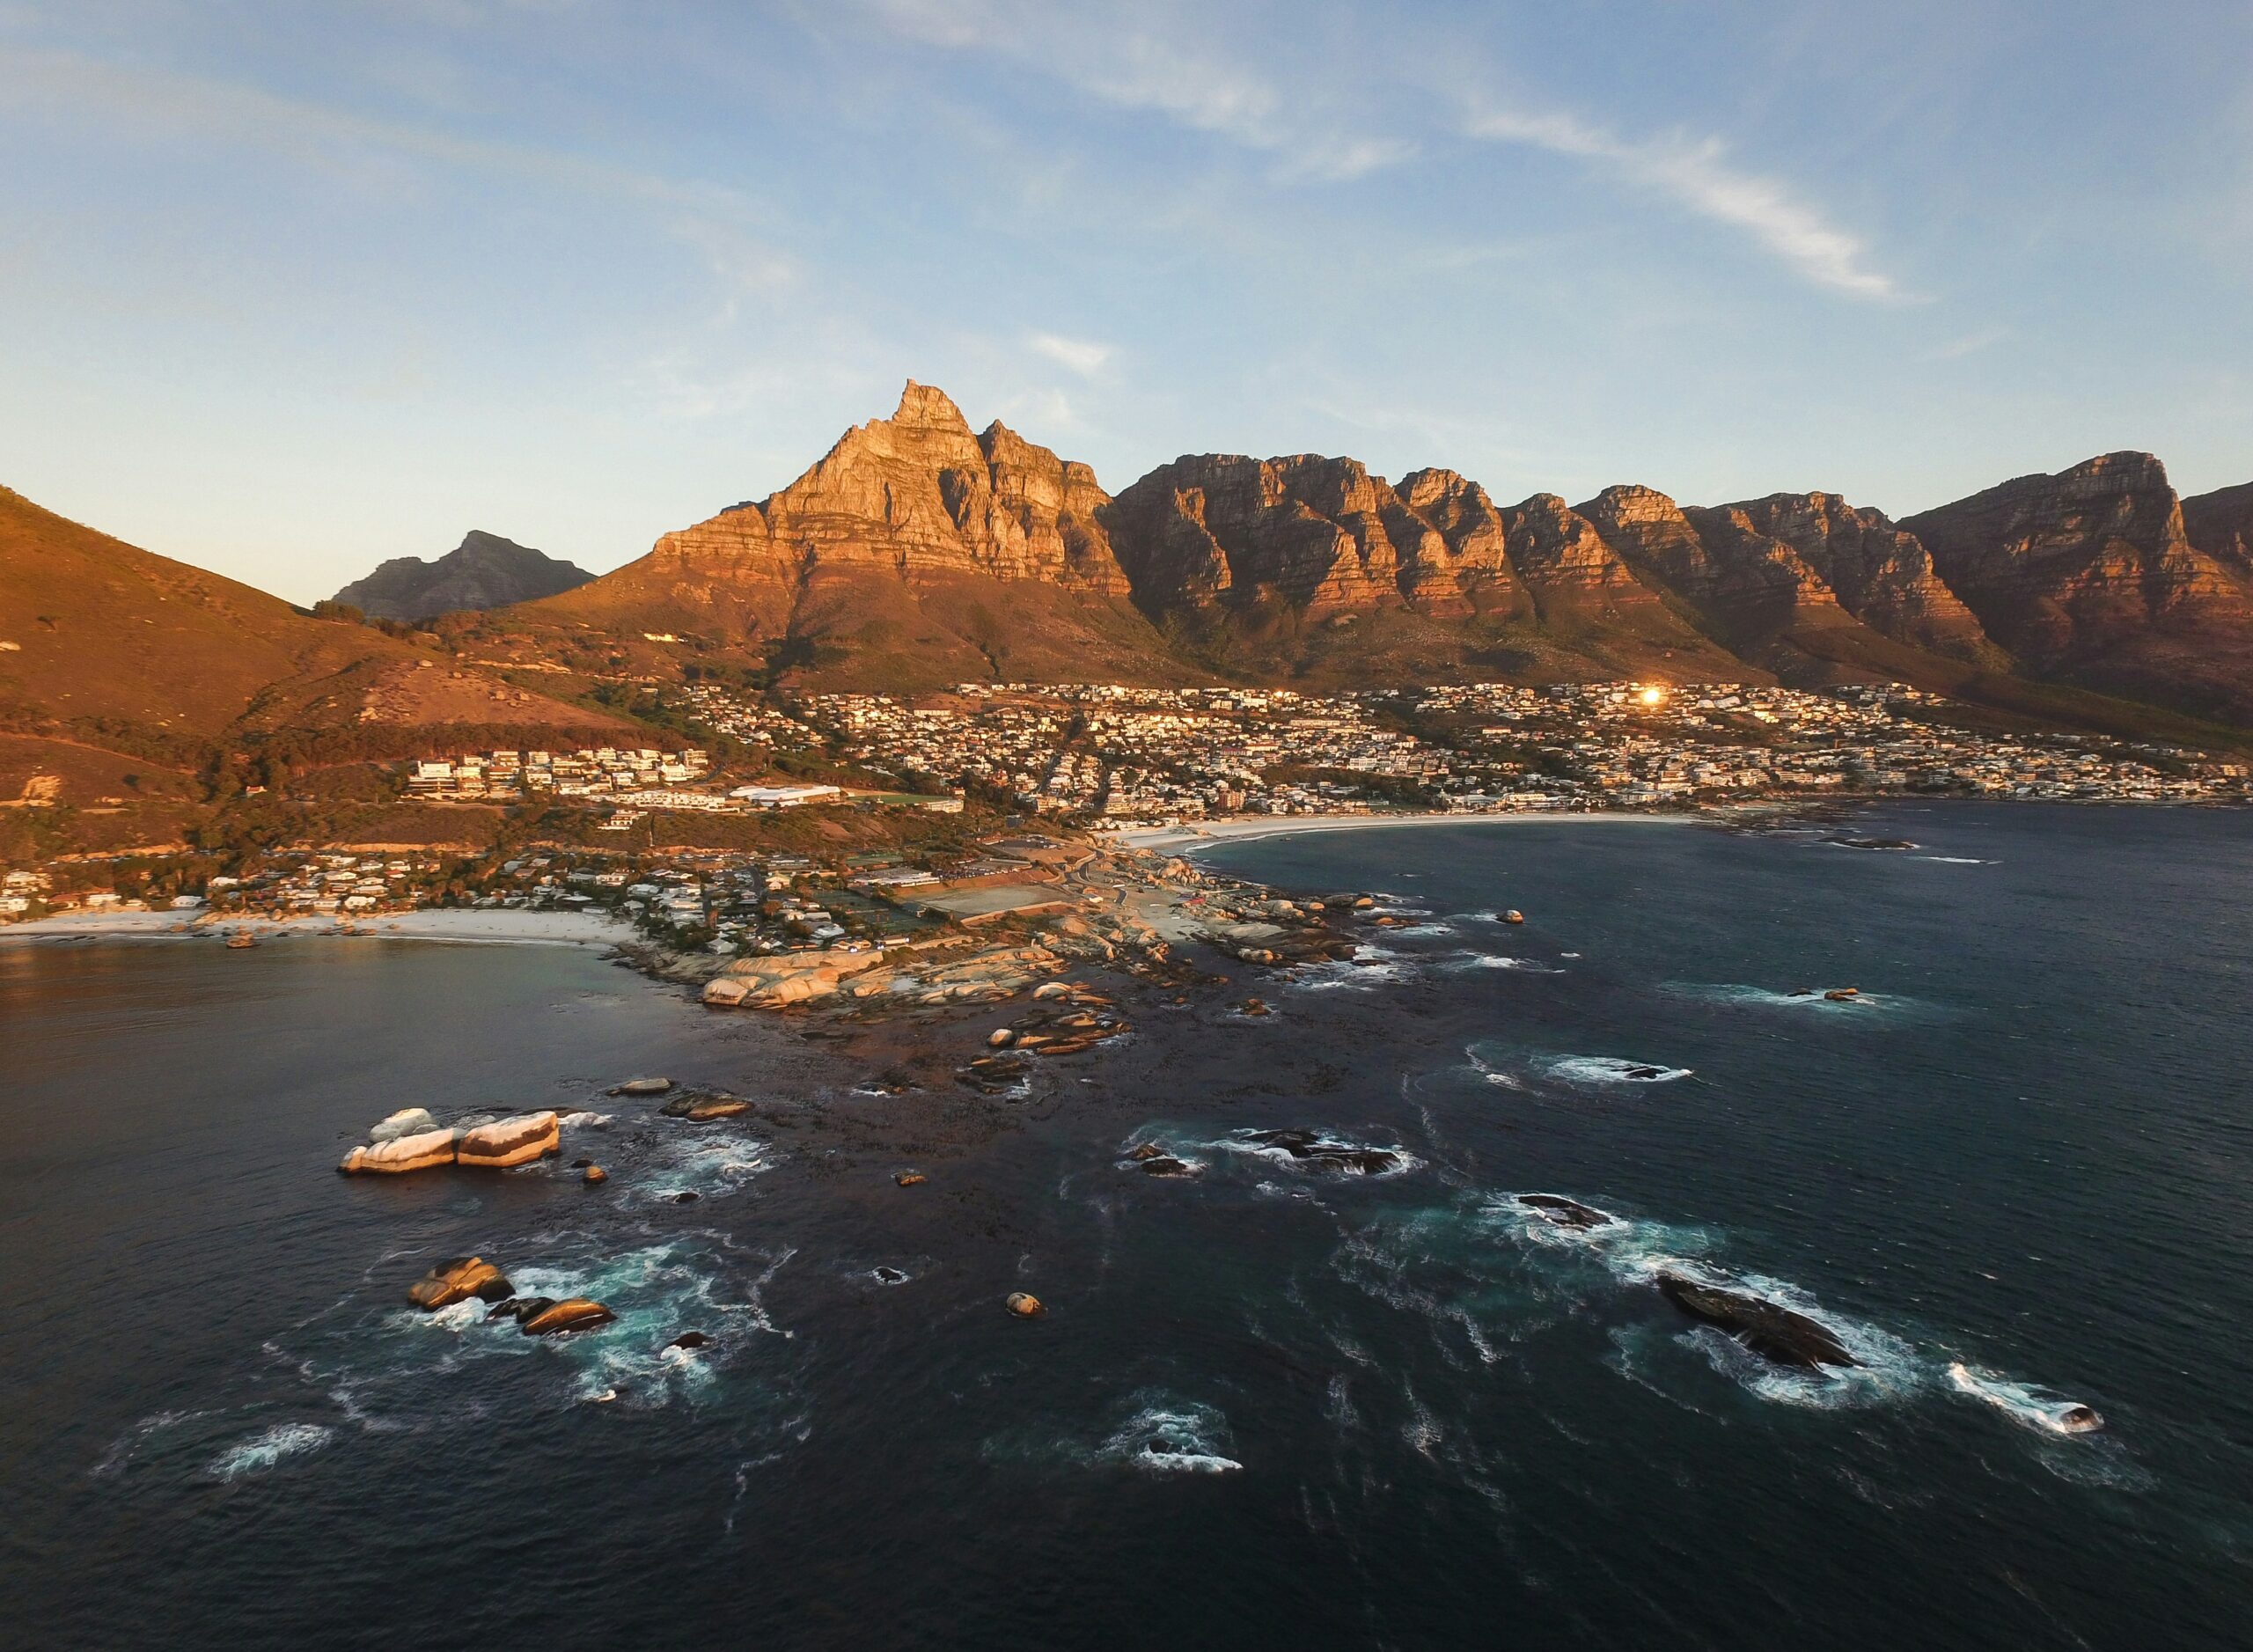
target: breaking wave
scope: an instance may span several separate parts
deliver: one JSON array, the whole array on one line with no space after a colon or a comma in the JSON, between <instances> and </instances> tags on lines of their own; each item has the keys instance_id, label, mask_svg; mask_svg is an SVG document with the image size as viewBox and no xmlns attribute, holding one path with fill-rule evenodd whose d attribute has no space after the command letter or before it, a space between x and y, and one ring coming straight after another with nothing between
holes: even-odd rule
<instances>
[{"instance_id":1,"label":"breaking wave","mask_svg":"<svg viewBox=\"0 0 2253 1652\"><path fill-rule=\"evenodd\" d=\"M1550 1076L1567 1083L1587 1084L1655 1083L1671 1082L1692 1076L1692 1068L1670 1067L1608 1056L1570 1055L1551 1059L1545 1068Z\"/></svg>"},{"instance_id":2,"label":"breaking wave","mask_svg":"<svg viewBox=\"0 0 2253 1652\"><path fill-rule=\"evenodd\" d=\"M278 1424L223 1451L208 1465L207 1472L215 1478L230 1481L246 1474L261 1472L290 1457L309 1454L325 1448L334 1440L335 1431L326 1426L305 1422Z\"/></svg>"},{"instance_id":3,"label":"breaking wave","mask_svg":"<svg viewBox=\"0 0 2253 1652\"><path fill-rule=\"evenodd\" d=\"M2077 1424L2073 1414L2089 1409L2078 1402L2067 1400L2037 1385L2017 1382L1957 1362L1950 1364L1947 1374L1956 1391L1989 1404L2022 1426L2059 1437L2084 1437L2096 1431L2096 1424Z\"/></svg>"},{"instance_id":4,"label":"breaking wave","mask_svg":"<svg viewBox=\"0 0 2253 1652\"><path fill-rule=\"evenodd\" d=\"M1097 1454L1099 1460L1124 1465L1143 1472L1162 1474L1229 1472L1241 1471L1244 1464L1225 1453L1234 1449L1225 1416L1215 1408L1146 1391L1134 1398L1140 1407L1104 1441Z\"/></svg>"}]
</instances>

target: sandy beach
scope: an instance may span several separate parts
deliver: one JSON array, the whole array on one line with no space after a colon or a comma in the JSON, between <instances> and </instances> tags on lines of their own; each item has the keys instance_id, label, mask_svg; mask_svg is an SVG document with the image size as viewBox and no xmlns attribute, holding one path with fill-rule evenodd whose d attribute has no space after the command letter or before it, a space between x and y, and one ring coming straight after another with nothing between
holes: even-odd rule
<instances>
[{"instance_id":1,"label":"sandy beach","mask_svg":"<svg viewBox=\"0 0 2253 1652\"><path fill-rule=\"evenodd\" d=\"M467 944L604 946L633 938L631 928L593 912L432 908L348 920L344 925L329 915L283 920L247 917L219 917L179 911L120 912L61 914L0 929L0 945L110 939L216 941L232 933L247 933L262 941L322 938L415 940Z\"/></svg>"},{"instance_id":2,"label":"sandy beach","mask_svg":"<svg viewBox=\"0 0 2253 1652\"><path fill-rule=\"evenodd\" d=\"M1693 823L1701 817L1680 813L1650 813L1527 811L1514 813L1408 812L1388 814L1272 817L1248 816L1177 826L1123 831L1112 836L1120 847L1179 851L1221 842L1316 832L1447 825L1518 825L1555 823L1678 825Z\"/></svg>"}]
</instances>

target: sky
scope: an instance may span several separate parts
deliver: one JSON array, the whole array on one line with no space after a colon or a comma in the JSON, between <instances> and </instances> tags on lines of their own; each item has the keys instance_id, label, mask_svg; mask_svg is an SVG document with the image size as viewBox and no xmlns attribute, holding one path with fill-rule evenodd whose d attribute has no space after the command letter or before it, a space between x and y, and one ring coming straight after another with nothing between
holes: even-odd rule
<instances>
[{"instance_id":1,"label":"sky","mask_svg":"<svg viewBox=\"0 0 2253 1652\"><path fill-rule=\"evenodd\" d=\"M438 555L479 527L605 571L645 553L657 535L787 485L852 424L889 414L910 377L1095 469L1112 491L1183 452L1350 453L1385 476L1439 464L1479 479L1500 502L1638 481L1696 503L1822 488L1898 515L2119 448L2155 451L2186 494L2253 479L2253 8L2238 0L0 0L0 484L121 538L310 603L393 555Z\"/></svg>"}]
</instances>

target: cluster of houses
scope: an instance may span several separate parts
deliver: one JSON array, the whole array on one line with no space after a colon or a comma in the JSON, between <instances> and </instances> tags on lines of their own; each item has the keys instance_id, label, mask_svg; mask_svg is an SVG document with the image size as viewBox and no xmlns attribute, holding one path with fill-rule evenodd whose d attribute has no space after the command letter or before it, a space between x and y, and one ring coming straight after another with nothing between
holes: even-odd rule
<instances>
[{"instance_id":1,"label":"cluster of houses","mask_svg":"<svg viewBox=\"0 0 2253 1652\"><path fill-rule=\"evenodd\" d=\"M600 747L562 753L507 750L417 760L407 767L407 788L408 797L433 801L514 802L529 793L636 801L636 793L658 793L702 779L712 768L708 753L694 748L668 753L652 749Z\"/></svg>"},{"instance_id":2,"label":"cluster of houses","mask_svg":"<svg viewBox=\"0 0 2253 1652\"><path fill-rule=\"evenodd\" d=\"M1645 806L1767 796L1916 793L2067 800L2220 802L2249 797L2248 766L2174 747L2074 735L1998 737L1950 725L1947 698L1901 685L1845 687L1818 692L1772 686L1599 684L1523 688L1481 685L1395 692L1420 721L1462 729L1451 796L1461 805L1523 806L1537 798L1553 807Z\"/></svg>"},{"instance_id":3,"label":"cluster of houses","mask_svg":"<svg viewBox=\"0 0 2253 1652\"><path fill-rule=\"evenodd\" d=\"M1851 686L1818 692L1749 685L1610 682L1526 687L1487 684L1321 695L1277 689L965 684L920 701L876 694L808 695L795 710L850 760L916 781L986 788L1028 811L1130 823L1177 821L1223 814L1352 812L1404 802L1469 811L1682 805L1778 796L1912 792L2049 798L2195 801L2247 797L2246 767L2178 749L2074 736L2004 738L1950 726L1945 698L1902 686Z\"/></svg>"}]
</instances>

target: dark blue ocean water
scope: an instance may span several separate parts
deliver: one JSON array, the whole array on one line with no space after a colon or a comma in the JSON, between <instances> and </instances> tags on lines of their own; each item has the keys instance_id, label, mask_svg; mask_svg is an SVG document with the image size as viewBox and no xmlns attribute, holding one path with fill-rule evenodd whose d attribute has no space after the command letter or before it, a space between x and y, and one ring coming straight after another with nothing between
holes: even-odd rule
<instances>
[{"instance_id":1,"label":"dark blue ocean water","mask_svg":"<svg viewBox=\"0 0 2253 1652\"><path fill-rule=\"evenodd\" d=\"M1211 864L1301 889L1383 892L1365 958L1282 980L1240 967L1224 995L1140 1009L1128 1042L1055 1066L1022 1101L977 1096L946 1081L987 1023L938 1024L840 1049L760 1018L708 1016L671 990L570 952L385 943L0 948L0 1643L11 1646L644 1645L694 1638L790 1646L2227 1646L2253 1644L2253 816L1963 805L1870 815L1854 831L1918 843L1890 853L1688 826L1568 822L1345 832L1227 845ZM598 1191L555 1169L370 1184L331 1173L341 1148L390 1107L591 1103L609 1116L566 1140L613 1171ZM1829 1382L1778 1371L1676 1314L1649 1280L1685 1265L1724 1274L1824 1320L1863 1362ZM533 1289L601 1294L620 1325L562 1345L404 1306L404 1287L437 1255L486 1253ZM642 1070L731 1087L761 1103L750 1120L698 1129L598 1091ZM1377 1178L1316 1177L1239 1134L1286 1126L1400 1151L1404 1168ZM1558 1234L1514 1204L1523 1191L1566 1193L1623 1218L1596 1238ZM1160 1140L1200 1173L1152 1180L1123 1156ZM2042 1424L2066 1400L2095 1406L2110 1426L2069 1437ZM1022 1288L1051 1311L1019 1324L999 1303ZM661 1352L685 1328L715 1338L698 1356ZM1852 984L1851 1006L1787 995ZM1623 1082L1611 1061L1683 1076Z\"/></svg>"}]
</instances>

